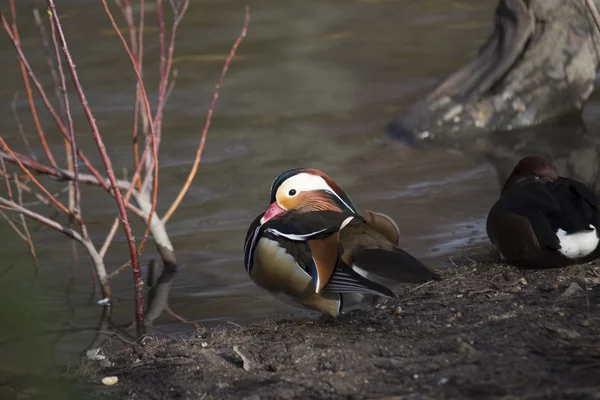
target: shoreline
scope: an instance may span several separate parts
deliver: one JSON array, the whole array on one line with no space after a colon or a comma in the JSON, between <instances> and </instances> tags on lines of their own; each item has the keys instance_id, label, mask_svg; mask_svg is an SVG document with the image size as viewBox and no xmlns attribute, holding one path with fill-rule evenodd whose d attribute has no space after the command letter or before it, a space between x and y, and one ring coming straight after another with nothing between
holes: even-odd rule
<instances>
[{"instance_id":1,"label":"shoreline","mask_svg":"<svg viewBox=\"0 0 600 400\"><path fill-rule=\"evenodd\" d=\"M321 324L293 322L289 320L264 322L237 327L230 325L199 331L187 339L170 338L145 341L143 345L108 355L113 366L98 372L103 376L115 375L120 381L112 387L98 388L98 394L113 398L151 399L155 398L214 399L342 398L407 399L468 398L556 398L599 399L600 394L600 269L597 263L547 270L525 270L484 260L453 260L454 267L441 269L444 281L398 289L399 300L381 302L376 309L355 311Z\"/></svg>"}]
</instances>

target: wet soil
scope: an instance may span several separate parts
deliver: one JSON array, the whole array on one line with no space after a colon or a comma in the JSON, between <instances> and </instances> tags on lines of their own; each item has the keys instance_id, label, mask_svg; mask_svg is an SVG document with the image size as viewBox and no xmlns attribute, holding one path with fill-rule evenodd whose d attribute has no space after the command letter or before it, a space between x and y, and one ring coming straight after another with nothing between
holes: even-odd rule
<instances>
[{"instance_id":1,"label":"wet soil","mask_svg":"<svg viewBox=\"0 0 600 400\"><path fill-rule=\"evenodd\" d=\"M323 323L287 320L244 326L231 325L200 331L191 338L146 339L143 344L109 356L114 365L101 373L120 377L117 385L103 389L110 398L161 399L173 398L194 399L273 399L304 398L393 399L484 398L557 399L600 399L600 270L596 263L553 270L522 270L489 262L466 259L443 271L444 281L399 289L399 300L380 303L376 309L356 311Z\"/></svg>"}]
</instances>

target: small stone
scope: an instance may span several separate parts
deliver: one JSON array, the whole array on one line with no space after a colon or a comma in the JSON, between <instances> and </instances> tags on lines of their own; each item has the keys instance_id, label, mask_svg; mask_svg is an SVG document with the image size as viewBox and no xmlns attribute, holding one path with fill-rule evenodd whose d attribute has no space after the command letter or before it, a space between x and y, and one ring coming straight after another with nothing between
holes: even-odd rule
<instances>
[{"instance_id":1,"label":"small stone","mask_svg":"<svg viewBox=\"0 0 600 400\"><path fill-rule=\"evenodd\" d=\"M398 306L397 308L396 306L395 313L397 315L398 315L402 314L403 310L402 311L402 307Z\"/></svg>"},{"instance_id":2,"label":"small stone","mask_svg":"<svg viewBox=\"0 0 600 400\"><path fill-rule=\"evenodd\" d=\"M557 333L561 339L576 339L580 337L580 333L571 330L560 328L556 330Z\"/></svg>"},{"instance_id":3,"label":"small stone","mask_svg":"<svg viewBox=\"0 0 600 400\"><path fill-rule=\"evenodd\" d=\"M590 326L591 324L592 323L588 320L583 320L580 324L581 326L586 327Z\"/></svg>"},{"instance_id":4,"label":"small stone","mask_svg":"<svg viewBox=\"0 0 600 400\"><path fill-rule=\"evenodd\" d=\"M580 285L575 282L572 282L569 286L563 293L560 297L569 297L576 294L584 291L581 287Z\"/></svg>"},{"instance_id":5,"label":"small stone","mask_svg":"<svg viewBox=\"0 0 600 400\"><path fill-rule=\"evenodd\" d=\"M118 377L114 376L109 376L111 377L105 377L102 379L102 383L107 386L111 386L117 383L118 381Z\"/></svg>"},{"instance_id":6,"label":"small stone","mask_svg":"<svg viewBox=\"0 0 600 400\"><path fill-rule=\"evenodd\" d=\"M449 382L449 378L445 377L444 377L440 379L438 383L440 385L444 385Z\"/></svg>"},{"instance_id":7,"label":"small stone","mask_svg":"<svg viewBox=\"0 0 600 400\"><path fill-rule=\"evenodd\" d=\"M202 347L204 348L208 346L208 343L206 342L202 342L201 344L201 348Z\"/></svg>"}]
</instances>

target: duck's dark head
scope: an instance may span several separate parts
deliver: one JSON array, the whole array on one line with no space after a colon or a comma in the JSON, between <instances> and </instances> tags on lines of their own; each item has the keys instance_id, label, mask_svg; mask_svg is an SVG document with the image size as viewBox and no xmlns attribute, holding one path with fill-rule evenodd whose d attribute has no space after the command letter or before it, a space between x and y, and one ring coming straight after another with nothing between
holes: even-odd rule
<instances>
[{"instance_id":1,"label":"duck's dark head","mask_svg":"<svg viewBox=\"0 0 600 400\"><path fill-rule=\"evenodd\" d=\"M357 213L349 197L334 181L321 171L316 169L292 169L280 174L273 182L270 193L270 205L261 220L263 224L271 219L285 214L290 211L304 212L324 210L347 211Z\"/></svg>"},{"instance_id":2,"label":"duck's dark head","mask_svg":"<svg viewBox=\"0 0 600 400\"><path fill-rule=\"evenodd\" d=\"M536 181L543 182L548 182L556 180L558 177L558 173L551 163L542 157L536 156L529 156L520 160L507 180L502 190L503 191L513 186Z\"/></svg>"}]
</instances>

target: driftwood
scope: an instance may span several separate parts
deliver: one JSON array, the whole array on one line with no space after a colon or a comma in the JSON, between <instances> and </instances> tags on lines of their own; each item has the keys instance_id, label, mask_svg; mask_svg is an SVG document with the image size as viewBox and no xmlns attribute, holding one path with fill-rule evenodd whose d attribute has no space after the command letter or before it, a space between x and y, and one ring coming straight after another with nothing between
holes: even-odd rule
<instances>
[{"instance_id":1,"label":"driftwood","mask_svg":"<svg viewBox=\"0 0 600 400\"><path fill-rule=\"evenodd\" d=\"M600 59L600 34L585 0L500 0L495 16L495 28L492 34L476 58L448 77L423 99L414 104L403 116L389 125L388 130L391 135L405 139L459 138L467 132L507 130L532 126L578 112L594 89L595 71Z\"/></svg>"}]
</instances>

